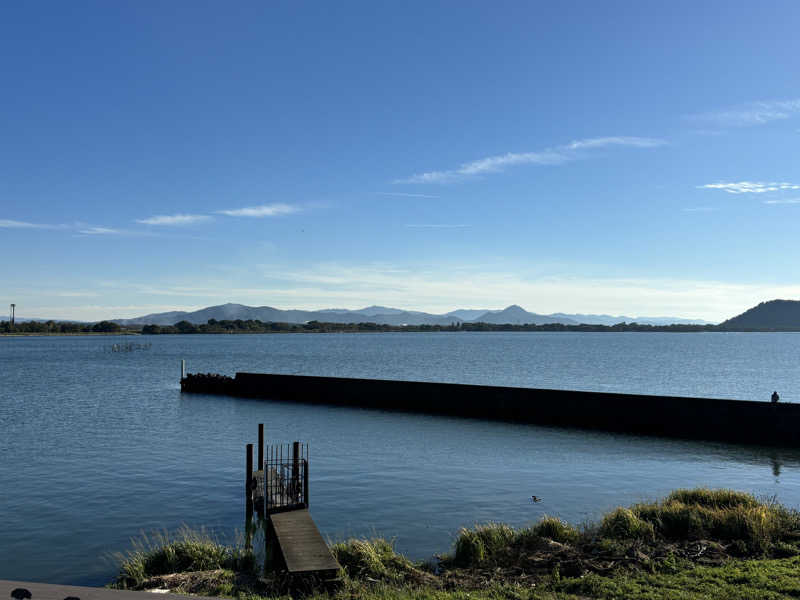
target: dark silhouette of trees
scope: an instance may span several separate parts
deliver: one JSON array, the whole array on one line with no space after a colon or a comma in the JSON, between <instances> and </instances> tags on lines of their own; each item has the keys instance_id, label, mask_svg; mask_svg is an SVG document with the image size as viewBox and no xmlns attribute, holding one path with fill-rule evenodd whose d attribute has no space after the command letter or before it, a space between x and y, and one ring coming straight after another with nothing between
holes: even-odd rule
<instances>
[{"instance_id":1,"label":"dark silhouette of trees","mask_svg":"<svg viewBox=\"0 0 800 600\"><path fill-rule=\"evenodd\" d=\"M93 332L113 333L119 333L122 329L120 325L116 323L109 321L102 321L95 324L91 327Z\"/></svg>"}]
</instances>

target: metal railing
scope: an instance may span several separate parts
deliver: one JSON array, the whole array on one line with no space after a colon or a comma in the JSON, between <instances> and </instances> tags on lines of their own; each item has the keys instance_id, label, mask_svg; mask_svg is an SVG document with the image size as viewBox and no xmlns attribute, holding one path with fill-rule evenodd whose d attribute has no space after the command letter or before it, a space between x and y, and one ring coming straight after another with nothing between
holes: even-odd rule
<instances>
[{"instance_id":1,"label":"metal railing","mask_svg":"<svg viewBox=\"0 0 800 600\"><path fill-rule=\"evenodd\" d=\"M271 513L304 508L308 508L309 504L308 475L308 444L295 443L268 446L264 462L264 499L267 513Z\"/></svg>"}]
</instances>

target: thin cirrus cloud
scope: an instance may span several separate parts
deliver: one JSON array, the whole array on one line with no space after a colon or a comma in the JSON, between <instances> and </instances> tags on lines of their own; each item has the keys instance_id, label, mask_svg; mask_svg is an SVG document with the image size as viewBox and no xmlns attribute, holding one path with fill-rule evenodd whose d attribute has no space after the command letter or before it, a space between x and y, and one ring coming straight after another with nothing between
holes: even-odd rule
<instances>
[{"instance_id":1,"label":"thin cirrus cloud","mask_svg":"<svg viewBox=\"0 0 800 600\"><path fill-rule=\"evenodd\" d=\"M235 209L221 210L216 213L236 217L244 217L259 218L285 215L299 212L300 208L287 204L278 203Z\"/></svg>"},{"instance_id":2,"label":"thin cirrus cloud","mask_svg":"<svg viewBox=\"0 0 800 600\"><path fill-rule=\"evenodd\" d=\"M57 225L51 224L34 223L14 220L0 219L0 228L19 229L41 229L50 230L65 229L69 226L61 224Z\"/></svg>"},{"instance_id":3,"label":"thin cirrus cloud","mask_svg":"<svg viewBox=\"0 0 800 600\"><path fill-rule=\"evenodd\" d=\"M466 228L471 226L468 224L439 224L432 223L428 224L406 224L405 227L409 228L432 229L451 229Z\"/></svg>"},{"instance_id":4,"label":"thin cirrus cloud","mask_svg":"<svg viewBox=\"0 0 800 600\"><path fill-rule=\"evenodd\" d=\"M710 112L687 115L685 119L692 122L709 124L720 127L743 127L760 125L779 120L784 120L800 114L800 99L791 99L789 100L757 101L735 107Z\"/></svg>"},{"instance_id":5,"label":"thin cirrus cloud","mask_svg":"<svg viewBox=\"0 0 800 600\"><path fill-rule=\"evenodd\" d=\"M81 229L77 232L80 234L87 235L115 235L123 233L121 230L111 228L103 227L89 227L87 228Z\"/></svg>"},{"instance_id":6,"label":"thin cirrus cloud","mask_svg":"<svg viewBox=\"0 0 800 600\"><path fill-rule=\"evenodd\" d=\"M212 220L212 217L207 215L183 214L177 214L175 215L158 215L144 219L137 219L136 222L142 224L164 226L176 226L189 225Z\"/></svg>"},{"instance_id":7,"label":"thin cirrus cloud","mask_svg":"<svg viewBox=\"0 0 800 600\"><path fill-rule=\"evenodd\" d=\"M423 194L414 193L392 192L376 192L376 194L386 196L404 197L413 198L419 198L434 199L441 197L437 195Z\"/></svg>"},{"instance_id":8,"label":"thin cirrus cloud","mask_svg":"<svg viewBox=\"0 0 800 600\"><path fill-rule=\"evenodd\" d=\"M788 199L776 199L764 200L764 204L774 205L787 204L800 204L800 198L792 198Z\"/></svg>"},{"instance_id":9,"label":"thin cirrus cloud","mask_svg":"<svg viewBox=\"0 0 800 600\"><path fill-rule=\"evenodd\" d=\"M533 152L519 153L509 153L488 157L465 163L455 169L424 172L392 181L397 184L446 183L463 179L472 176L501 172L510 167L522 165L558 165L577 160L583 156L580 152L615 146L642 148L652 148L665 145L666 141L661 139L627 136L614 136L578 140L556 147Z\"/></svg>"},{"instance_id":10,"label":"thin cirrus cloud","mask_svg":"<svg viewBox=\"0 0 800 600\"><path fill-rule=\"evenodd\" d=\"M738 182L722 182L697 186L700 189L714 189L724 191L731 194L762 193L789 190L796 190L800 189L800 185L786 182L759 182L742 181Z\"/></svg>"}]
</instances>

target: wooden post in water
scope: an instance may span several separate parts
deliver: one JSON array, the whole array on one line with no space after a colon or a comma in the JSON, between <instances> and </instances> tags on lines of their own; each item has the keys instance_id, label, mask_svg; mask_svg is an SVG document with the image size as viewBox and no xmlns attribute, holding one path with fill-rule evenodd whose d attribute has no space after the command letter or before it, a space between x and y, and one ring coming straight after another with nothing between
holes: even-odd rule
<instances>
[{"instance_id":1,"label":"wooden post in water","mask_svg":"<svg viewBox=\"0 0 800 600\"><path fill-rule=\"evenodd\" d=\"M300 441L294 441L292 447L292 489L296 495L300 491L299 468Z\"/></svg>"},{"instance_id":2,"label":"wooden post in water","mask_svg":"<svg viewBox=\"0 0 800 600\"><path fill-rule=\"evenodd\" d=\"M305 508L308 509L309 507L309 467L308 454L304 460L303 483L303 487Z\"/></svg>"},{"instance_id":3,"label":"wooden post in water","mask_svg":"<svg viewBox=\"0 0 800 600\"><path fill-rule=\"evenodd\" d=\"M264 469L264 424L258 424L258 470Z\"/></svg>"},{"instance_id":4,"label":"wooden post in water","mask_svg":"<svg viewBox=\"0 0 800 600\"><path fill-rule=\"evenodd\" d=\"M181 380L185 379L186 375L185 363L185 359L182 359L181 362Z\"/></svg>"},{"instance_id":5,"label":"wooden post in water","mask_svg":"<svg viewBox=\"0 0 800 600\"><path fill-rule=\"evenodd\" d=\"M253 444L247 444L246 449L246 483L245 487L246 499L246 517L248 520L253 518L253 492L252 488L253 476Z\"/></svg>"}]
</instances>

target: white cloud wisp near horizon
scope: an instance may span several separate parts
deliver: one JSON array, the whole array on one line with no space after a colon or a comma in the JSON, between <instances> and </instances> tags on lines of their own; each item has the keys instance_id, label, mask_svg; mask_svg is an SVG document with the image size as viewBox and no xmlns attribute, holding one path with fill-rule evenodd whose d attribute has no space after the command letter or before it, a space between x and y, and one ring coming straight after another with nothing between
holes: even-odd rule
<instances>
[{"instance_id":1,"label":"white cloud wisp near horizon","mask_svg":"<svg viewBox=\"0 0 800 600\"><path fill-rule=\"evenodd\" d=\"M742 127L760 125L779 120L784 120L800 114L800 99L758 101L730 108L685 116L688 121L713 125L720 127Z\"/></svg>"},{"instance_id":2,"label":"white cloud wisp near horizon","mask_svg":"<svg viewBox=\"0 0 800 600\"><path fill-rule=\"evenodd\" d=\"M143 219L137 219L136 222L141 224L162 226L181 226L210 221L212 217L208 215L190 214L177 214L173 215L157 215Z\"/></svg>"},{"instance_id":3,"label":"white cloud wisp near horizon","mask_svg":"<svg viewBox=\"0 0 800 600\"><path fill-rule=\"evenodd\" d=\"M295 213L301 210L299 207L281 203L271 204L234 209L220 210L216 213L229 216L238 217L244 217L259 218L285 215Z\"/></svg>"},{"instance_id":4,"label":"white cloud wisp near horizon","mask_svg":"<svg viewBox=\"0 0 800 600\"><path fill-rule=\"evenodd\" d=\"M731 194L762 193L787 190L796 190L800 189L800 184L784 182L759 182L741 181L739 182L722 182L697 186L700 189L717 189Z\"/></svg>"},{"instance_id":5,"label":"white cloud wisp near horizon","mask_svg":"<svg viewBox=\"0 0 800 600\"><path fill-rule=\"evenodd\" d=\"M123 232L117 229L104 227L87 227L78 231L79 234L88 235L115 235L123 233Z\"/></svg>"},{"instance_id":6,"label":"white cloud wisp near horizon","mask_svg":"<svg viewBox=\"0 0 800 600\"><path fill-rule=\"evenodd\" d=\"M509 167L521 165L557 165L576 160L583 156L579 152L615 146L642 148L653 148L665 145L666 141L661 139L630 136L611 136L578 140L556 147L533 152L519 153L509 153L484 158L465 163L455 169L424 172L405 178L393 180L397 184L446 183L481 174L502 172Z\"/></svg>"},{"instance_id":7,"label":"white cloud wisp near horizon","mask_svg":"<svg viewBox=\"0 0 800 600\"><path fill-rule=\"evenodd\" d=\"M4 219L0 219L0 228L19 229L43 229L52 230L67 229L69 225L59 224L55 225L51 224L34 223L22 221Z\"/></svg>"}]
</instances>

